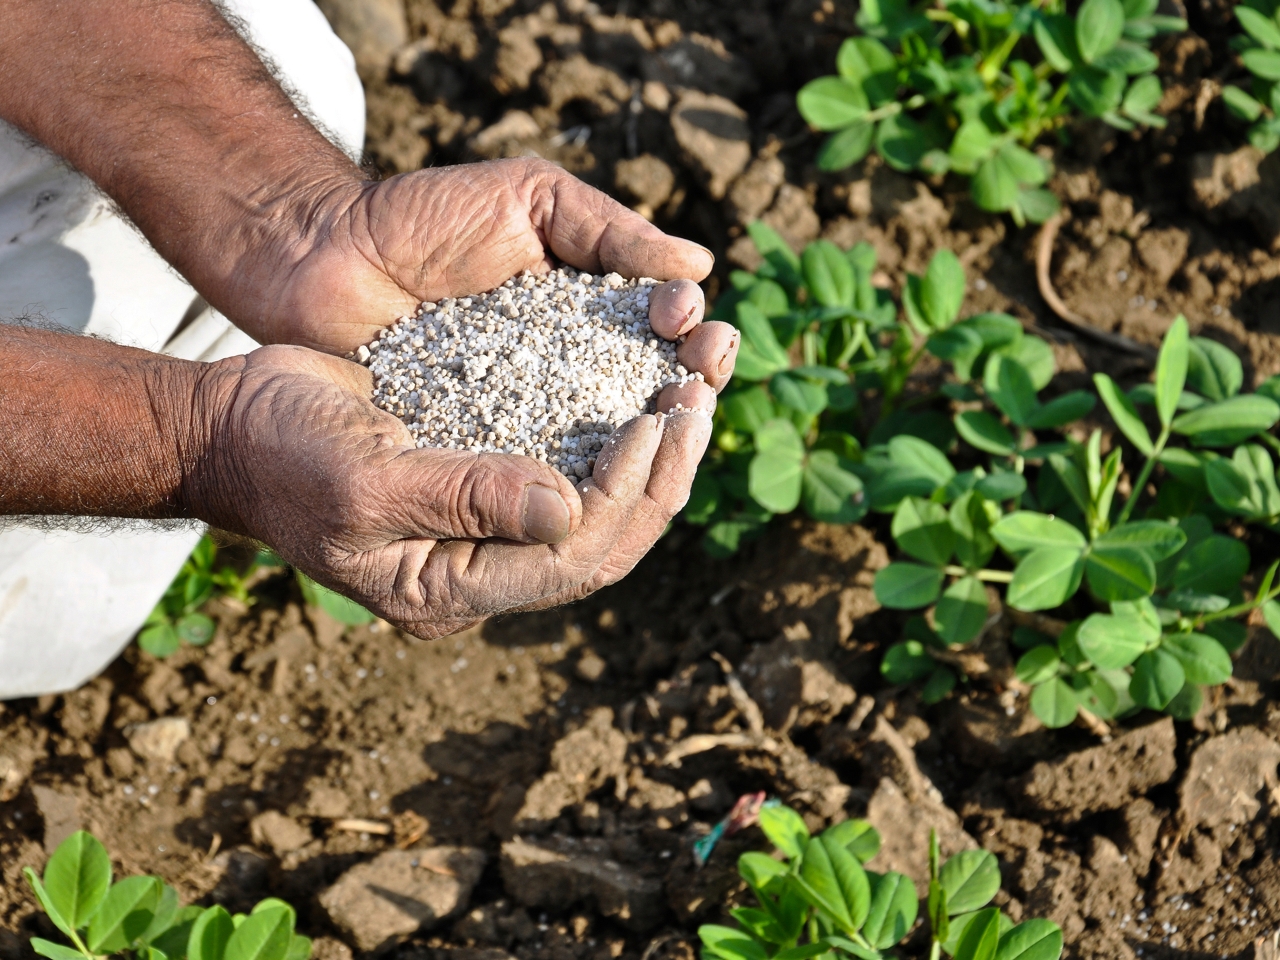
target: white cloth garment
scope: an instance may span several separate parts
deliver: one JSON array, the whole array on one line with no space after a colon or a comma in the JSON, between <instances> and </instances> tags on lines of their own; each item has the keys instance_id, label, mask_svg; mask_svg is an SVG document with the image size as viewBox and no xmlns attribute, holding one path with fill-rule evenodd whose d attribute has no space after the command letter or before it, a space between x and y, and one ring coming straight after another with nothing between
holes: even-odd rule
<instances>
[{"instance_id":1,"label":"white cloth garment","mask_svg":"<svg viewBox=\"0 0 1280 960\"><path fill-rule=\"evenodd\" d=\"M192 289L111 206L89 181L0 121L0 322L26 316L52 322L67 329L187 359L209 361L247 352L257 344L200 300ZM90 533L7 527L0 531L0 699L59 692L77 687L105 667L131 639L198 541L200 529L169 530L141 527ZM363 145L365 114L363 91L350 52L335 35L312 0L223 0L222 6L268 62L302 111L347 153L357 158Z\"/></svg>"}]
</instances>

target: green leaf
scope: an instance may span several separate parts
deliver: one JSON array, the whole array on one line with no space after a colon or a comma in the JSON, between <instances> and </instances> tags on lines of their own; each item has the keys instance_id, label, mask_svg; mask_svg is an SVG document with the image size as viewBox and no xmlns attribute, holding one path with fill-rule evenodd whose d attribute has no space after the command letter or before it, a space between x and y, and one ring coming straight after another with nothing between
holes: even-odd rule
<instances>
[{"instance_id":1,"label":"green leaf","mask_svg":"<svg viewBox=\"0 0 1280 960\"><path fill-rule=\"evenodd\" d=\"M1134 616L1094 613L1081 624L1074 639L1079 649L1096 667L1108 670L1120 669L1131 664L1151 645L1159 638L1159 627L1152 628L1144 619Z\"/></svg>"},{"instance_id":2,"label":"green leaf","mask_svg":"<svg viewBox=\"0 0 1280 960\"><path fill-rule=\"evenodd\" d=\"M934 482L935 487L943 486L954 477L956 472L945 454L931 443L910 435L893 436L888 445L890 459L897 465L907 468L916 474L927 477Z\"/></svg>"},{"instance_id":3,"label":"green leaf","mask_svg":"<svg viewBox=\"0 0 1280 960\"><path fill-rule=\"evenodd\" d=\"M742 930L711 924L704 924L698 928L698 934L707 952L723 960L767 960L768 955L764 945L755 940Z\"/></svg>"},{"instance_id":4,"label":"green leaf","mask_svg":"<svg viewBox=\"0 0 1280 960\"><path fill-rule=\"evenodd\" d=\"M226 946L224 960L284 960L293 932L294 923L291 909L277 906L269 909L254 912L247 919L237 926Z\"/></svg>"},{"instance_id":5,"label":"green leaf","mask_svg":"<svg viewBox=\"0 0 1280 960\"><path fill-rule=\"evenodd\" d=\"M945 891L935 877L931 877L926 900L926 908L933 939L937 941L946 941L950 932L949 914L947 908ZM931 874L936 872L938 854L936 840L936 831L931 831L930 860Z\"/></svg>"},{"instance_id":6,"label":"green leaf","mask_svg":"<svg viewBox=\"0 0 1280 960\"><path fill-rule=\"evenodd\" d=\"M1205 633L1211 636L1230 653L1238 651L1247 640L1248 632L1244 624L1234 621L1223 620L1206 623L1202 628ZM1264 620L1266 617L1266 603L1263 608Z\"/></svg>"},{"instance_id":7,"label":"green leaf","mask_svg":"<svg viewBox=\"0 0 1280 960\"><path fill-rule=\"evenodd\" d=\"M808 124L819 130L828 131L837 130L850 124L862 117L869 109L868 99L862 87L837 76L823 76L805 84L797 94L797 108Z\"/></svg>"},{"instance_id":8,"label":"green leaf","mask_svg":"<svg viewBox=\"0 0 1280 960\"><path fill-rule=\"evenodd\" d=\"M920 305L927 320L934 329L945 329L955 320L963 300L965 291L965 273L956 255L949 250L943 248L932 257L921 284Z\"/></svg>"},{"instance_id":9,"label":"green leaf","mask_svg":"<svg viewBox=\"0 0 1280 960\"><path fill-rule=\"evenodd\" d=\"M1256 76L1269 81L1280 81L1280 52L1255 48L1243 51L1240 55L1245 67Z\"/></svg>"},{"instance_id":10,"label":"green leaf","mask_svg":"<svg viewBox=\"0 0 1280 960\"><path fill-rule=\"evenodd\" d=\"M765 422L776 415L772 401L764 387L757 386L743 390L739 390L719 400L718 407L722 413L726 422L736 430L745 433L753 433Z\"/></svg>"},{"instance_id":11,"label":"green leaf","mask_svg":"<svg viewBox=\"0 0 1280 960\"><path fill-rule=\"evenodd\" d=\"M959 579L949 586L938 601L934 614L939 636L950 646L968 643L980 633L987 620L987 596L984 586L976 577L968 576Z\"/></svg>"},{"instance_id":12,"label":"green leaf","mask_svg":"<svg viewBox=\"0 0 1280 960\"><path fill-rule=\"evenodd\" d=\"M1019 425L1026 425L1039 405L1035 389L1029 374L1016 360L997 354L988 359L984 376L984 386L988 396L1010 420Z\"/></svg>"},{"instance_id":13,"label":"green leaf","mask_svg":"<svg viewBox=\"0 0 1280 960\"><path fill-rule=\"evenodd\" d=\"M1072 548L1082 552L1088 542L1079 530L1065 521L1048 515L1031 511L1017 511L1004 516L991 530L992 535L1004 550L1016 558L1042 547Z\"/></svg>"},{"instance_id":14,"label":"green leaf","mask_svg":"<svg viewBox=\"0 0 1280 960\"><path fill-rule=\"evenodd\" d=\"M1033 690L1030 699L1031 710L1047 728L1056 729L1070 725L1078 714L1079 698L1076 691L1064 679L1055 676L1039 683Z\"/></svg>"},{"instance_id":15,"label":"green leaf","mask_svg":"<svg viewBox=\"0 0 1280 960\"><path fill-rule=\"evenodd\" d=\"M221 905L206 908L196 919L192 927L187 947L187 960L223 960L227 945L235 930L231 915Z\"/></svg>"},{"instance_id":16,"label":"green leaf","mask_svg":"<svg viewBox=\"0 0 1280 960\"><path fill-rule=\"evenodd\" d=\"M840 524L854 523L861 519L867 510L862 480L842 465L839 456L830 450L814 450L809 454L804 469L802 483L802 498L808 515L821 522Z\"/></svg>"},{"instance_id":17,"label":"green leaf","mask_svg":"<svg viewBox=\"0 0 1280 960\"><path fill-rule=\"evenodd\" d=\"M61 843L46 866L43 881L47 894L61 916L75 930L85 927L103 902L111 882L111 868L109 856L101 843L86 831L76 831Z\"/></svg>"},{"instance_id":18,"label":"green leaf","mask_svg":"<svg viewBox=\"0 0 1280 960\"><path fill-rule=\"evenodd\" d=\"M1171 634L1164 638L1161 648L1176 657L1183 669L1188 683L1199 685L1217 685L1225 682L1232 676L1232 662L1229 652L1216 640L1201 633Z\"/></svg>"},{"instance_id":19,"label":"green leaf","mask_svg":"<svg viewBox=\"0 0 1280 960\"><path fill-rule=\"evenodd\" d=\"M1028 685L1038 685L1058 676L1061 660L1060 656L1056 648L1050 645L1041 644L1031 648L1019 658L1015 668L1015 674L1020 681Z\"/></svg>"},{"instance_id":20,"label":"green leaf","mask_svg":"<svg viewBox=\"0 0 1280 960\"><path fill-rule=\"evenodd\" d=\"M1093 379L1099 394L1119 429L1143 455L1149 457L1154 454L1154 444L1133 404L1125 393L1104 373L1096 373Z\"/></svg>"},{"instance_id":21,"label":"green leaf","mask_svg":"<svg viewBox=\"0 0 1280 960\"><path fill-rule=\"evenodd\" d=\"M1027 484L1025 478L1020 474L1009 472L1001 472L991 474L978 480L974 488L980 495L994 502L1000 502L1022 496L1027 491Z\"/></svg>"},{"instance_id":22,"label":"green leaf","mask_svg":"<svg viewBox=\"0 0 1280 960\"><path fill-rule=\"evenodd\" d=\"M802 475L805 451L803 441L792 422L786 419L776 418L765 422L755 433L756 452L748 466L748 489L751 497L767 509L776 513L788 513L799 504L802 491Z\"/></svg>"},{"instance_id":23,"label":"green leaf","mask_svg":"<svg viewBox=\"0 0 1280 960\"><path fill-rule=\"evenodd\" d=\"M830 307L854 306L855 277L853 268L843 251L830 241L818 240L807 245L801 257L802 267L806 284L810 292L819 304Z\"/></svg>"},{"instance_id":24,"label":"green leaf","mask_svg":"<svg viewBox=\"0 0 1280 960\"><path fill-rule=\"evenodd\" d=\"M1156 568L1152 557L1143 550L1131 547L1112 546L1106 549L1093 549L1086 558L1085 571L1090 589L1096 598L1105 602L1134 600L1151 595L1156 585Z\"/></svg>"},{"instance_id":25,"label":"green leaf","mask_svg":"<svg viewBox=\"0 0 1280 960\"><path fill-rule=\"evenodd\" d=\"M1243 384L1243 367L1240 358L1227 347L1211 339L1200 337L1195 337L1188 340L1188 364L1187 379L1190 389L1213 401L1222 401L1238 394Z\"/></svg>"},{"instance_id":26,"label":"green leaf","mask_svg":"<svg viewBox=\"0 0 1280 960\"><path fill-rule=\"evenodd\" d=\"M1174 570L1173 585L1176 589L1196 591L1202 593L1226 595L1235 590L1249 567L1249 552L1244 543L1226 536L1215 534L1183 550Z\"/></svg>"},{"instance_id":27,"label":"green leaf","mask_svg":"<svg viewBox=\"0 0 1280 960\"><path fill-rule=\"evenodd\" d=\"M743 879L757 891L761 891L774 884L780 878L786 876L789 871L786 864L763 853L753 851L742 854L738 861L739 872Z\"/></svg>"},{"instance_id":28,"label":"green leaf","mask_svg":"<svg viewBox=\"0 0 1280 960\"><path fill-rule=\"evenodd\" d=\"M73 933L73 929L53 902L39 877L30 867L24 867L23 875L32 889L40 905L53 924L61 931L69 936Z\"/></svg>"},{"instance_id":29,"label":"green leaf","mask_svg":"<svg viewBox=\"0 0 1280 960\"><path fill-rule=\"evenodd\" d=\"M1000 885L1000 874L998 862L995 855L985 850L965 850L951 857L942 865L939 875L939 880L947 895L948 911L952 916L976 910L986 905L998 892Z\"/></svg>"},{"instance_id":30,"label":"green leaf","mask_svg":"<svg viewBox=\"0 0 1280 960\"><path fill-rule=\"evenodd\" d=\"M306 604L321 608L331 617L341 623L354 626L372 622L375 618L373 614L352 600L315 582L300 571L295 572Z\"/></svg>"},{"instance_id":31,"label":"green leaf","mask_svg":"<svg viewBox=\"0 0 1280 960\"><path fill-rule=\"evenodd\" d=\"M1055 194L1048 189L1022 189L1018 195L1015 209L1019 211L1026 220L1035 223L1042 223L1048 220L1060 210L1061 205Z\"/></svg>"},{"instance_id":32,"label":"green leaf","mask_svg":"<svg viewBox=\"0 0 1280 960\"><path fill-rule=\"evenodd\" d=\"M994 156L981 163L977 168L971 180L970 189L974 201L981 209L993 212L1003 212L1012 209L1017 202L1020 190L1017 178L1000 156Z\"/></svg>"},{"instance_id":33,"label":"green leaf","mask_svg":"<svg viewBox=\"0 0 1280 960\"><path fill-rule=\"evenodd\" d=\"M871 889L871 900L866 922L861 931L864 938L875 948L881 950L888 949L904 939L917 919L918 907L914 884L908 877L896 872L890 872L885 874L868 873Z\"/></svg>"},{"instance_id":34,"label":"green leaf","mask_svg":"<svg viewBox=\"0 0 1280 960\"><path fill-rule=\"evenodd\" d=\"M1033 33L1037 43L1046 61L1057 71L1061 73L1069 72L1076 63L1080 62L1080 55L1076 45L1073 18L1060 14L1037 17L1033 25Z\"/></svg>"},{"instance_id":35,"label":"green leaf","mask_svg":"<svg viewBox=\"0 0 1280 960\"><path fill-rule=\"evenodd\" d=\"M176 622L176 631L181 640L195 646L203 646L208 644L213 638L216 628L214 621L209 617L200 613L188 613Z\"/></svg>"},{"instance_id":36,"label":"green leaf","mask_svg":"<svg viewBox=\"0 0 1280 960\"><path fill-rule=\"evenodd\" d=\"M1186 681L1184 669L1177 658L1164 649L1158 649L1142 654L1135 662L1129 692L1136 704L1157 710L1163 710L1182 689Z\"/></svg>"},{"instance_id":37,"label":"green leaf","mask_svg":"<svg viewBox=\"0 0 1280 960\"><path fill-rule=\"evenodd\" d=\"M1010 345L999 350L1000 354L1017 361L1029 373L1035 391L1043 390L1053 378L1056 368L1053 351L1047 342L1039 337L1027 335L1020 338Z\"/></svg>"},{"instance_id":38,"label":"green leaf","mask_svg":"<svg viewBox=\"0 0 1280 960\"><path fill-rule=\"evenodd\" d=\"M920 692L920 700L927 705L933 705L939 703L947 697L954 688L957 682L955 673L948 667L939 665L930 674Z\"/></svg>"},{"instance_id":39,"label":"green leaf","mask_svg":"<svg viewBox=\"0 0 1280 960\"><path fill-rule=\"evenodd\" d=\"M785 805L762 807L759 816L759 824L768 839L788 857L793 859L801 855L810 841L810 833L800 815L794 810Z\"/></svg>"},{"instance_id":40,"label":"green leaf","mask_svg":"<svg viewBox=\"0 0 1280 960\"><path fill-rule=\"evenodd\" d=\"M885 653L880 669L882 675L888 683L897 685L911 683L924 678L934 670L936 664L919 640L908 640L891 646Z\"/></svg>"},{"instance_id":41,"label":"green leaf","mask_svg":"<svg viewBox=\"0 0 1280 960\"><path fill-rule=\"evenodd\" d=\"M85 960L84 955L78 950L36 937L31 937L30 943L32 950L38 955L53 960Z\"/></svg>"},{"instance_id":42,"label":"green leaf","mask_svg":"<svg viewBox=\"0 0 1280 960\"><path fill-rule=\"evenodd\" d=\"M779 257L791 268L798 273L800 269L800 261L787 242L777 231L760 220L755 220L748 224L746 229L761 256L768 258L772 253Z\"/></svg>"},{"instance_id":43,"label":"green leaf","mask_svg":"<svg viewBox=\"0 0 1280 960\"><path fill-rule=\"evenodd\" d=\"M140 936L142 942L150 944L155 942L157 938L171 930L178 923L182 911L177 892L172 886L162 883L160 896L150 923ZM183 937L181 950L170 952L161 947L161 951L169 955L181 955L185 953L186 936ZM187 908L191 921L201 912L199 908Z\"/></svg>"},{"instance_id":44,"label":"green leaf","mask_svg":"<svg viewBox=\"0 0 1280 960\"><path fill-rule=\"evenodd\" d=\"M1174 419L1171 426L1174 431L1191 437L1200 446L1224 446L1236 444L1259 432L1269 429L1280 419L1280 405L1267 398L1253 394L1236 396L1189 411Z\"/></svg>"},{"instance_id":45,"label":"green leaf","mask_svg":"<svg viewBox=\"0 0 1280 960\"><path fill-rule=\"evenodd\" d=\"M1157 563L1172 556L1184 547L1187 541L1186 534L1178 527L1165 521L1155 520L1130 521L1101 535L1094 543L1094 551L1103 551L1116 547L1131 547L1140 549Z\"/></svg>"},{"instance_id":46,"label":"green leaf","mask_svg":"<svg viewBox=\"0 0 1280 960\"><path fill-rule=\"evenodd\" d=\"M786 351L779 342L773 327L768 317L756 304L744 300L735 305L735 323L742 333L743 341L741 345L751 348L762 363L769 368L769 374L790 368L790 359ZM757 379L753 376L747 379Z\"/></svg>"},{"instance_id":47,"label":"green leaf","mask_svg":"<svg viewBox=\"0 0 1280 960\"><path fill-rule=\"evenodd\" d=\"M1275 49L1280 48L1280 29L1274 19L1256 10L1242 4L1236 6L1234 12L1244 30L1254 39L1269 49Z\"/></svg>"},{"instance_id":48,"label":"green leaf","mask_svg":"<svg viewBox=\"0 0 1280 960\"><path fill-rule=\"evenodd\" d=\"M828 402L828 391L824 384L814 382L808 378L798 375L793 371L781 371L773 376L768 387L781 405L809 416L816 416L826 409Z\"/></svg>"},{"instance_id":49,"label":"green leaf","mask_svg":"<svg viewBox=\"0 0 1280 960\"><path fill-rule=\"evenodd\" d=\"M1000 929L1000 912L998 908L989 908L978 913L969 923L958 943L954 955L954 960L994 960L998 948Z\"/></svg>"},{"instance_id":50,"label":"green leaf","mask_svg":"<svg viewBox=\"0 0 1280 960\"><path fill-rule=\"evenodd\" d=\"M1123 31L1125 19L1124 10L1120 0L1085 0L1077 12L1076 27L1076 42L1082 58L1086 63L1092 63L1116 44Z\"/></svg>"},{"instance_id":51,"label":"green leaf","mask_svg":"<svg viewBox=\"0 0 1280 960\"><path fill-rule=\"evenodd\" d=\"M1126 85L1126 76L1119 72L1107 72L1088 67L1073 70L1068 79L1069 97L1087 116L1100 117L1115 110L1121 105Z\"/></svg>"},{"instance_id":52,"label":"green leaf","mask_svg":"<svg viewBox=\"0 0 1280 960\"><path fill-rule=\"evenodd\" d=\"M894 562L877 572L874 581L874 595L881 605L891 609L915 609L929 605L937 599L944 575L941 569L907 562Z\"/></svg>"},{"instance_id":53,"label":"green leaf","mask_svg":"<svg viewBox=\"0 0 1280 960\"><path fill-rule=\"evenodd\" d=\"M289 945L286 951L285 960L309 960L312 950L313 945L311 939L301 935L295 934L290 937Z\"/></svg>"},{"instance_id":54,"label":"green leaf","mask_svg":"<svg viewBox=\"0 0 1280 960\"><path fill-rule=\"evenodd\" d=\"M836 849L843 853L846 860L858 868L866 895L869 900L869 886L862 868L848 852L835 845L829 848L817 838L812 838L805 847L798 878L809 901L826 913L841 932L851 932L851 917L830 851Z\"/></svg>"},{"instance_id":55,"label":"green leaf","mask_svg":"<svg viewBox=\"0 0 1280 960\"><path fill-rule=\"evenodd\" d=\"M1167 427L1172 422L1185 385L1189 359L1188 328L1185 317L1180 314L1166 332L1158 357L1155 378L1156 407L1161 424Z\"/></svg>"},{"instance_id":56,"label":"green leaf","mask_svg":"<svg viewBox=\"0 0 1280 960\"><path fill-rule=\"evenodd\" d=\"M1063 950L1063 935L1060 927L1051 921L1039 918L1034 918L1018 924L1000 937L996 960L1058 960Z\"/></svg>"},{"instance_id":57,"label":"green leaf","mask_svg":"<svg viewBox=\"0 0 1280 960\"><path fill-rule=\"evenodd\" d=\"M114 954L131 947L150 926L163 890L163 884L158 878L147 876L128 877L111 886L89 925L87 945L94 954Z\"/></svg>"},{"instance_id":58,"label":"green leaf","mask_svg":"<svg viewBox=\"0 0 1280 960\"><path fill-rule=\"evenodd\" d=\"M865 863L874 857L879 852L881 845L881 835L868 821L856 818L843 821L829 828L823 833L823 837L846 847L860 862Z\"/></svg>"},{"instance_id":59,"label":"green leaf","mask_svg":"<svg viewBox=\"0 0 1280 960\"><path fill-rule=\"evenodd\" d=\"M1231 85L1225 85L1222 91L1223 102L1231 113L1238 118L1250 122L1257 120L1266 111L1263 104L1238 87Z\"/></svg>"},{"instance_id":60,"label":"green leaf","mask_svg":"<svg viewBox=\"0 0 1280 960\"><path fill-rule=\"evenodd\" d=\"M949 520L956 535L955 554L961 564L971 570L979 569L987 563L995 550L995 542L990 532L993 521L999 517L999 508L974 492L968 492L955 499L949 511Z\"/></svg>"},{"instance_id":61,"label":"green leaf","mask_svg":"<svg viewBox=\"0 0 1280 960\"><path fill-rule=\"evenodd\" d=\"M838 73L848 81L862 85L872 103L877 105L892 98L897 86L897 62L895 57L883 44L869 37L850 37L843 42L838 52L836 65Z\"/></svg>"},{"instance_id":62,"label":"green leaf","mask_svg":"<svg viewBox=\"0 0 1280 960\"><path fill-rule=\"evenodd\" d=\"M1100 70L1115 71L1131 76L1147 74L1155 70L1159 65L1159 58L1144 46L1130 41L1120 40L1110 50L1096 58L1093 65Z\"/></svg>"},{"instance_id":63,"label":"green leaf","mask_svg":"<svg viewBox=\"0 0 1280 960\"><path fill-rule=\"evenodd\" d=\"M152 656L163 659L178 651L181 645L181 638L173 623L163 622L148 627L140 632L137 640L139 647Z\"/></svg>"},{"instance_id":64,"label":"green leaf","mask_svg":"<svg viewBox=\"0 0 1280 960\"><path fill-rule=\"evenodd\" d=\"M955 533L950 523L947 510L940 504L917 497L908 497L901 500L894 514L890 532L901 549L912 556L929 564L942 565L948 562L953 552L955 543Z\"/></svg>"},{"instance_id":65,"label":"green leaf","mask_svg":"<svg viewBox=\"0 0 1280 960\"><path fill-rule=\"evenodd\" d=\"M876 144L878 152L892 168L904 172L917 168L924 155L939 145L934 134L918 121L903 113L885 119L878 124L876 132Z\"/></svg>"},{"instance_id":66,"label":"green leaf","mask_svg":"<svg viewBox=\"0 0 1280 960\"><path fill-rule=\"evenodd\" d=\"M963 440L978 449L992 454L1010 456L1016 452L1016 445L1013 437L997 418L987 411L978 410L958 413L955 417L955 425L957 432Z\"/></svg>"},{"instance_id":67,"label":"green leaf","mask_svg":"<svg viewBox=\"0 0 1280 960\"><path fill-rule=\"evenodd\" d=\"M1019 561L1006 595L1007 603L1016 609L1027 611L1050 609L1060 605L1076 592L1081 582L1084 564L1081 551L1075 548L1046 546L1034 549Z\"/></svg>"},{"instance_id":68,"label":"green leaf","mask_svg":"<svg viewBox=\"0 0 1280 960\"><path fill-rule=\"evenodd\" d=\"M862 927L868 916L871 896L869 880L859 860L838 839L820 837L816 840L824 849L830 861L844 905L848 913L849 923L846 932L853 933Z\"/></svg>"},{"instance_id":69,"label":"green leaf","mask_svg":"<svg viewBox=\"0 0 1280 960\"><path fill-rule=\"evenodd\" d=\"M1057 429L1082 418L1092 411L1096 402L1092 395L1084 391L1077 390L1066 393L1035 409L1028 418L1026 425L1033 429Z\"/></svg>"}]
</instances>

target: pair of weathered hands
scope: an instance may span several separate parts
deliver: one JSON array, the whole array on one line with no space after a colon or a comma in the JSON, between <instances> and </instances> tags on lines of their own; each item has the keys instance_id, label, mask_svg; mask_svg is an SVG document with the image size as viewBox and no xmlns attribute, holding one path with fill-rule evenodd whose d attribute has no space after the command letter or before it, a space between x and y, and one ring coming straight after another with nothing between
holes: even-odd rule
<instances>
[{"instance_id":1,"label":"pair of weathered hands","mask_svg":"<svg viewBox=\"0 0 1280 960\"><path fill-rule=\"evenodd\" d=\"M206 391L214 460L196 473L186 496L194 514L222 528L265 540L287 560L420 637L441 636L500 611L548 606L581 597L629 572L683 505L712 429L709 416L671 412L676 403L709 411L731 373L739 339L731 326L701 321L705 302L696 282L709 274L713 257L700 246L665 235L638 215L547 162L516 160L432 170L325 192L310 219L314 231L243 271L219 298L222 309L248 329L297 346L270 346L211 366ZM612 435L590 478L575 487L553 468L527 457L415 448L405 425L372 405L369 373L353 363L314 351L344 355L422 301L489 290L522 270L546 270L555 258L584 270L668 279L651 297L651 325L664 338L686 337L678 352L682 362L706 380L668 388L659 399L659 416L640 416Z\"/></svg>"}]
</instances>

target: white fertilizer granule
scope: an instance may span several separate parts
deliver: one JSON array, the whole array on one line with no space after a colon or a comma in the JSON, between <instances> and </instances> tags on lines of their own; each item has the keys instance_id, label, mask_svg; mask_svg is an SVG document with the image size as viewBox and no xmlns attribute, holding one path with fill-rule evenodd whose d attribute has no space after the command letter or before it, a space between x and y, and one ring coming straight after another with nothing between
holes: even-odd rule
<instances>
[{"instance_id":1,"label":"white fertilizer granule","mask_svg":"<svg viewBox=\"0 0 1280 960\"><path fill-rule=\"evenodd\" d=\"M374 404L405 421L418 446L523 454L549 463L567 477L589 477L598 453L614 428L637 415L653 411L658 392L668 384L703 378L678 364L675 344L653 334L648 321L649 296L658 282L646 279L628 281L613 273L599 277L559 268L543 276L524 274L483 295L423 303L415 317L403 317L355 355L374 374Z\"/></svg>"}]
</instances>

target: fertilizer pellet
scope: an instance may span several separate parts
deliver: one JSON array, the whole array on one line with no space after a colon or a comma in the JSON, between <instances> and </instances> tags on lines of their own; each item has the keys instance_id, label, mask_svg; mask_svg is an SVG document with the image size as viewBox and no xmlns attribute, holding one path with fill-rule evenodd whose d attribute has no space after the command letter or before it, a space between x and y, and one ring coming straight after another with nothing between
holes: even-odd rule
<instances>
[{"instance_id":1,"label":"fertilizer pellet","mask_svg":"<svg viewBox=\"0 0 1280 960\"><path fill-rule=\"evenodd\" d=\"M690 373L677 361L676 346L653 333L648 321L649 297L657 282L646 279L628 281L613 273L600 277L560 268L540 277L525 272L485 295L422 303L415 315L402 317L354 356L374 374L374 404L404 420L417 446L521 454L549 463L571 479L589 476L601 447L615 428L637 415L653 411L657 394L665 385L703 379L700 373Z\"/></svg>"}]
</instances>

